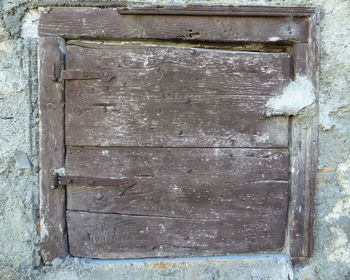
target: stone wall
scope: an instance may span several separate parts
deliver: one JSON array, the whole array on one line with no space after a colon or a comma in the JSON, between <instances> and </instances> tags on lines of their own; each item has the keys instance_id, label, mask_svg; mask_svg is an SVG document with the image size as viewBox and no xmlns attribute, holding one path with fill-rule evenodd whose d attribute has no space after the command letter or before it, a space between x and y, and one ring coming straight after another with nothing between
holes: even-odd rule
<instances>
[{"instance_id":1,"label":"stone wall","mask_svg":"<svg viewBox=\"0 0 350 280\"><path fill-rule=\"evenodd\" d=\"M321 56L319 121L320 145L316 202L316 241L315 255L306 263L292 267L289 258L283 254L261 255L251 255L210 259L206 258L175 260L119 261L96 261L72 259L55 260L50 267L42 267L39 252L39 239L37 233L39 198L38 179L38 131L37 86L37 40L36 29L41 6L60 5L109 5L110 1L44 0L39 3L34 0L1 0L0 5L0 279L293 279L350 279L350 71L350 0L224 0L212 1L208 0L188 1L173 0L131 1L117 1L112 5L145 5L149 4L166 5L204 4L209 5L249 5L318 6L321 11Z\"/></svg>"}]
</instances>

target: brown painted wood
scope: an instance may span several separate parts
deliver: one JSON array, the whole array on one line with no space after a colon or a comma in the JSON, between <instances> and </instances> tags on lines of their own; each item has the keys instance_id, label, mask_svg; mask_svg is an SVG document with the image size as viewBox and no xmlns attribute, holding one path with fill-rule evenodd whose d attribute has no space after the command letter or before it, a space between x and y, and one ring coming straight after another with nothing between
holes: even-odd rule
<instances>
[{"instance_id":1,"label":"brown painted wood","mask_svg":"<svg viewBox=\"0 0 350 280\"><path fill-rule=\"evenodd\" d=\"M184 16L188 15L209 16L255 16L272 17L291 16L295 16L299 17L312 15L314 12L314 8L310 7L281 7L245 6L247 7L242 6L238 7L234 6L207 6L193 5L189 5L185 7L179 6L166 6L144 7L136 7L128 8L124 7L118 9L118 13L125 15L171 15Z\"/></svg>"},{"instance_id":2,"label":"brown painted wood","mask_svg":"<svg viewBox=\"0 0 350 280\"><path fill-rule=\"evenodd\" d=\"M67 153L66 168L70 175L75 176L79 174L82 176L97 177L126 177L133 176L140 177L188 175L189 170L195 168L199 174L223 175L231 174L237 176L245 176L249 171L250 177L243 180L260 180L265 178L268 180L284 180L288 178L288 153L286 149L268 149L202 148L153 148L131 147L81 147L67 146ZM251 165L252 170L248 169ZM96 170L95 166L99 166Z\"/></svg>"},{"instance_id":3,"label":"brown painted wood","mask_svg":"<svg viewBox=\"0 0 350 280\"><path fill-rule=\"evenodd\" d=\"M259 149L203 148L114 148L80 147L68 147L67 154L67 172L84 176L97 176L103 178L129 178L134 184L122 187L118 186L102 186L98 187L78 186L72 186L67 189L67 208L73 210L80 210L92 212L128 214L194 218L225 218L245 216L253 216L260 214L286 216L288 197L288 150Z\"/></svg>"},{"instance_id":4,"label":"brown painted wood","mask_svg":"<svg viewBox=\"0 0 350 280\"><path fill-rule=\"evenodd\" d=\"M207 16L208 12L205 8L186 8L175 12L183 16L168 15L174 13L166 7L162 9L148 9L123 11L129 15L119 15L117 9L71 8L53 8L42 14L39 25L39 35L62 36L68 39L82 38L87 39L130 39L143 40L147 39L180 40L203 43L207 41L218 45L224 41L228 44L243 43L260 43L266 46L276 42L294 50L290 52L293 63L291 76L294 77L298 74L307 75L314 83L317 96L318 83L318 51L319 13L313 9L279 7L275 8L244 7L238 8L213 8L214 16ZM284 249L296 260L310 256L313 248L313 205L317 160L317 120L316 116L307 116L303 119L298 117L292 117L290 141L291 179L289 211L289 228ZM63 99L58 95L54 95L53 103L48 100L41 101L40 109L43 115L55 116L50 120L41 119L42 135L47 131L52 133L41 136L41 152L40 159L42 168L41 181L41 210L43 245L42 250L44 262L66 254L66 239L62 219L65 214L62 210L64 191L49 193L47 188L53 165L61 162L62 150L60 128L55 129L55 122L62 117L54 110L45 109L44 107L58 108L50 104L58 104L56 98ZM42 100L42 96L46 91L58 92L61 88L56 84L54 88L48 79L52 69L49 63L57 58L58 48L57 41L63 42L63 39L53 38L42 38L39 50L41 60L39 99ZM105 226L120 216L107 214ZM73 230L77 233L71 237L79 239L81 227ZM98 214L93 214L85 221L95 221ZM107 243L102 243L101 250L110 249ZM51 57L40 48L44 46L48 53L52 47ZM90 250L95 250L97 257L99 248L92 246ZM96 232L100 229L94 225L90 228ZM73 215L80 217L80 213L72 210ZM106 230L107 239L114 238ZM96 238L104 241L104 233ZM79 255L75 248L71 245L71 251ZM58 144L55 148L51 145L53 142ZM143 13L142 17L132 14ZM163 15L151 15L155 13L163 13ZM117 256L109 253L110 258ZM207 24L202 23L209 18ZM165 250L161 249L161 256ZM275 228L280 229L277 223ZM191 12L191 16L185 14Z\"/></svg>"},{"instance_id":5,"label":"brown painted wood","mask_svg":"<svg viewBox=\"0 0 350 280\"><path fill-rule=\"evenodd\" d=\"M291 158L290 165L292 170L291 175L291 197L289 209L289 233L290 243L289 252L292 258L296 261L312 256L313 252L314 234L314 197L316 182L318 143L318 119L316 114L308 118L296 117L292 119L290 148ZM294 46L294 54L295 58L294 63L295 75L302 75L307 76L314 85L316 98L315 106L318 111L318 90L319 50L319 12L315 12L310 18L310 32L308 44L298 44Z\"/></svg>"},{"instance_id":6,"label":"brown painted wood","mask_svg":"<svg viewBox=\"0 0 350 280\"><path fill-rule=\"evenodd\" d=\"M252 53L198 49L183 47L160 47L159 46L111 46L97 49L68 46L67 69L111 68L118 69L119 75L109 82L98 80L66 80L66 141L68 145L137 146L152 146L251 147L288 147L288 118L265 119L265 104L271 96L280 93L289 80L289 58L288 54L262 53Z\"/></svg>"},{"instance_id":7,"label":"brown painted wood","mask_svg":"<svg viewBox=\"0 0 350 280\"><path fill-rule=\"evenodd\" d=\"M226 16L195 16L197 15L179 16L159 15L155 16L143 15L120 15L116 9L109 8L105 9L93 8L77 8L55 7L42 14L39 23L39 36L60 36L68 38L83 38L120 39L148 39L191 40L233 42L267 42L273 40L295 42L306 42L308 37L308 19L303 17L292 17L284 16L280 17L246 16L224 17Z\"/></svg>"},{"instance_id":8,"label":"brown painted wood","mask_svg":"<svg viewBox=\"0 0 350 280\"><path fill-rule=\"evenodd\" d=\"M257 215L253 219L249 217L237 217L228 221L217 219L212 220L168 218L127 215L93 213L74 211L67 211L69 233L70 251L73 256L82 257L105 258L136 258L150 256L150 257L212 255L234 252L276 251L281 250L284 240L284 227L286 220L284 216Z\"/></svg>"},{"instance_id":9,"label":"brown painted wood","mask_svg":"<svg viewBox=\"0 0 350 280\"><path fill-rule=\"evenodd\" d=\"M40 136L40 194L41 198L40 203L40 209L41 223L40 227L41 233L41 255L45 263L57 257L64 256L67 252L67 242L65 218L65 189L51 189L52 177L55 169L60 168L64 166L64 102L63 83L51 80L53 65L56 65L57 70L61 69L64 63L63 58L64 40L61 38L52 37L50 38L39 38L39 94Z\"/></svg>"},{"instance_id":10,"label":"brown painted wood","mask_svg":"<svg viewBox=\"0 0 350 280\"><path fill-rule=\"evenodd\" d=\"M130 95L144 95L159 96L162 92L164 95L171 94L189 94L204 95L208 94L227 95L277 95L281 93L281 89L289 83L290 77L290 59L287 53L269 53L236 51L213 49L196 48L179 44L156 46L146 43L120 43L110 44L84 42L84 46L72 45L67 45L67 53L66 70L81 70L88 75L90 69L96 71L106 69L113 70L117 77L113 78L107 83L98 79L91 84L87 81L67 81L67 90L75 93L78 89L83 93L92 88L98 92L85 96L93 102L106 97L99 95L99 88L106 88L118 90L118 94L123 93ZM77 80L84 78L78 77Z\"/></svg>"}]
</instances>

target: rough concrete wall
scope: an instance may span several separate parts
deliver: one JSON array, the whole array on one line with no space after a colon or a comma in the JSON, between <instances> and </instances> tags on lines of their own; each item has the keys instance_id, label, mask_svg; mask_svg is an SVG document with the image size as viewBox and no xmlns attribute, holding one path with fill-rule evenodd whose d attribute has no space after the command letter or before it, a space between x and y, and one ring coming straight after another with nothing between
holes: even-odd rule
<instances>
[{"instance_id":1,"label":"rough concrete wall","mask_svg":"<svg viewBox=\"0 0 350 280\"><path fill-rule=\"evenodd\" d=\"M36 26L38 14L36 0L1 0L0 5L0 204L0 279L113 279L131 279L146 276L153 277L149 269L149 264L140 265L141 274L133 274L134 265L124 263L92 264L71 259L53 262L53 267L40 268L38 237L36 231L38 204L38 147L36 51ZM142 1L116 2L121 5L132 4L163 4L180 5L186 4L265 5L283 5L287 6L304 5L319 6L322 12L321 31L320 112L320 144L319 165L316 204L316 243L315 256L307 263L294 268L294 279L350 279L350 110L350 13L350 2L346 0L227 0L209 1L152 0ZM268 260L245 257L229 261L227 268L221 261L204 261L198 265L197 261L185 267L172 263L156 279L234 279L287 279L292 276L289 262L285 257L276 255ZM73 0L43 0L40 5L78 4ZM98 3L105 5L106 1L86 1L87 5ZM161 261L152 271L165 268ZM277 272L280 267L283 274Z\"/></svg>"}]
</instances>

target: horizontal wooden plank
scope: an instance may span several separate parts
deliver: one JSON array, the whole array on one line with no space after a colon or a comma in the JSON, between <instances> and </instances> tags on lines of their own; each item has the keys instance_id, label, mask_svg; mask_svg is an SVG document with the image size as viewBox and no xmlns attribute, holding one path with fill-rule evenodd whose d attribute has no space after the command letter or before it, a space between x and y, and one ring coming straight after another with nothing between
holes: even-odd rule
<instances>
[{"instance_id":1,"label":"horizontal wooden plank","mask_svg":"<svg viewBox=\"0 0 350 280\"><path fill-rule=\"evenodd\" d=\"M42 13L39 23L39 36L60 36L68 38L83 38L120 39L161 39L176 40L180 39L187 40L217 41L244 42L267 42L276 38L280 41L307 42L309 19L301 17L289 17L237 16L233 17L213 16L179 16L159 15L155 16L143 15L119 15L117 9L109 8L106 9L94 8L55 7L50 9L47 13Z\"/></svg>"},{"instance_id":2,"label":"horizontal wooden plank","mask_svg":"<svg viewBox=\"0 0 350 280\"><path fill-rule=\"evenodd\" d=\"M74 186L67 186L67 208L71 210L81 210L100 213L114 213L134 215L150 215L158 217L216 219L244 217L259 215L286 216L286 210L288 202L288 181L264 180L242 184L235 182L235 176L212 176L205 178L187 176L183 177L138 178L137 183L127 186L104 187Z\"/></svg>"},{"instance_id":3,"label":"horizontal wooden plank","mask_svg":"<svg viewBox=\"0 0 350 280\"><path fill-rule=\"evenodd\" d=\"M67 49L66 69L112 69L118 76L107 83L98 79L89 81L67 81L68 98L77 97L85 93L85 97L92 103L103 98L102 102L107 102L106 97L111 101L120 94L128 94L148 96L191 94L210 95L218 94L231 95L273 95L280 94L281 90L290 80L290 56L286 53L270 53L235 51L176 46L156 46L142 43L99 44L95 43L84 43L85 47L69 45Z\"/></svg>"},{"instance_id":4,"label":"horizontal wooden plank","mask_svg":"<svg viewBox=\"0 0 350 280\"><path fill-rule=\"evenodd\" d=\"M265 149L221 148L152 148L130 147L81 147L67 146L66 159L66 169L68 174L72 176L107 177L123 178L126 177L141 177L180 176L194 174L200 176L205 175L216 175L220 176L229 174L236 177L243 176L242 182L249 182L259 180L288 180L288 168L289 162L287 149Z\"/></svg>"},{"instance_id":5,"label":"horizontal wooden plank","mask_svg":"<svg viewBox=\"0 0 350 280\"><path fill-rule=\"evenodd\" d=\"M241 147L286 147L288 143L288 122L286 117L265 119L265 105L270 96L278 94L289 80L290 68L288 54L217 51L179 47L132 46L112 46L95 49L69 45L67 59L67 69L93 68L97 69L103 67L119 69L120 74L109 83L97 79L89 80L70 80L66 82L66 144L71 145L134 146L166 146Z\"/></svg>"},{"instance_id":6,"label":"horizontal wooden plank","mask_svg":"<svg viewBox=\"0 0 350 280\"><path fill-rule=\"evenodd\" d=\"M227 148L222 149L202 148L123 148L67 147L67 172L72 175L91 176L105 178L127 178L134 183L130 186L113 186L105 187L71 186L67 187L67 209L107 213L140 214L171 217L221 218L256 215L257 213L269 215L286 213L288 193L288 150L280 150L235 149Z\"/></svg>"},{"instance_id":7,"label":"horizontal wooden plank","mask_svg":"<svg viewBox=\"0 0 350 280\"><path fill-rule=\"evenodd\" d=\"M243 6L238 7L236 6L215 6L189 5L184 7L182 6L160 6L123 8L118 9L118 13L125 15L184 15L227 16L262 16L269 17L273 16L277 17L286 16L309 16L315 13L315 8L311 7L283 7Z\"/></svg>"},{"instance_id":8,"label":"horizontal wooden plank","mask_svg":"<svg viewBox=\"0 0 350 280\"><path fill-rule=\"evenodd\" d=\"M66 104L66 144L71 145L114 146L172 147L191 147L195 146L202 147L288 147L288 122L286 117L279 117L268 119L262 119L268 97L256 97L239 96L204 98L196 96L190 96L190 101L175 101L169 98L163 99L134 98L125 96L117 103L107 105L103 103L92 106L79 106L78 102L74 104Z\"/></svg>"},{"instance_id":9,"label":"horizontal wooden plank","mask_svg":"<svg viewBox=\"0 0 350 280\"><path fill-rule=\"evenodd\" d=\"M110 214L101 214L72 211L67 211L68 232L70 252L72 256L96 258L130 258L153 257L181 256L212 255L220 254L279 250L283 247L285 226L285 219L281 216L265 216L245 217L228 220L173 219L156 217L134 216Z\"/></svg>"}]
</instances>

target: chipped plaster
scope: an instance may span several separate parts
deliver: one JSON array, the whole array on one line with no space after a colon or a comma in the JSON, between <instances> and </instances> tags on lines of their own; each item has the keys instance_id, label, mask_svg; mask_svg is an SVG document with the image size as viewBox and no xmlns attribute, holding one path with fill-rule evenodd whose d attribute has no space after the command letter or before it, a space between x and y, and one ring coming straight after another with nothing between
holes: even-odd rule
<instances>
[{"instance_id":1,"label":"chipped plaster","mask_svg":"<svg viewBox=\"0 0 350 280\"><path fill-rule=\"evenodd\" d=\"M269 99L266 105L267 109L267 116L273 116L280 115L293 116L297 115L301 110L313 104L316 99L313 86L311 82L307 77L303 76L297 76L295 80L291 81L283 90L282 95L275 96Z\"/></svg>"}]
</instances>

